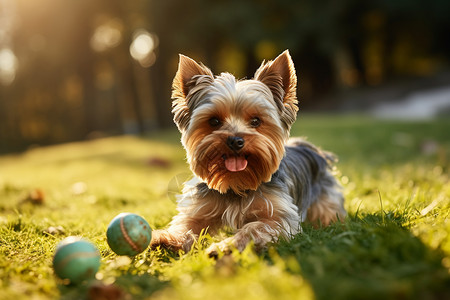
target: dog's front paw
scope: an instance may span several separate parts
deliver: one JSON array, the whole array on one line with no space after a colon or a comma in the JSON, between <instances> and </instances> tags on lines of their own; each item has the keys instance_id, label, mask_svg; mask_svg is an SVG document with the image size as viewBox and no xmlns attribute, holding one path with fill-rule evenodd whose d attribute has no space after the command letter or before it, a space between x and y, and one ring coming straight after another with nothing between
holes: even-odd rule
<instances>
[{"instance_id":1,"label":"dog's front paw","mask_svg":"<svg viewBox=\"0 0 450 300\"><path fill-rule=\"evenodd\" d=\"M152 232L152 239L150 243L151 249L155 249L159 246L177 252L180 250L182 250L187 253L191 248L194 242L195 238L190 234L175 234L170 232L166 230L156 230Z\"/></svg>"},{"instance_id":2,"label":"dog's front paw","mask_svg":"<svg viewBox=\"0 0 450 300\"><path fill-rule=\"evenodd\" d=\"M206 253L209 257L217 259L219 257L219 253L223 253L223 254L227 255L231 254L232 250L234 247L232 238L228 238L220 242L214 243L209 247L207 248Z\"/></svg>"}]
</instances>

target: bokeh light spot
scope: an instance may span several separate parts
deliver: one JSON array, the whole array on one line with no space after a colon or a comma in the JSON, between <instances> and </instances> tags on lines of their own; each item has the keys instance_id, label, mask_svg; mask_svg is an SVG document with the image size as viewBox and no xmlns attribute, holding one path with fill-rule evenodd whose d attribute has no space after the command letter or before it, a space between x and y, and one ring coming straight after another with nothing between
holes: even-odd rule
<instances>
[{"instance_id":1,"label":"bokeh light spot","mask_svg":"<svg viewBox=\"0 0 450 300\"><path fill-rule=\"evenodd\" d=\"M153 52L157 45L157 40L155 36L148 32L144 30L138 30L135 34L132 42L130 46L130 54L135 60L139 62L142 67L150 67L154 62L156 58L155 54Z\"/></svg>"},{"instance_id":2,"label":"bokeh light spot","mask_svg":"<svg viewBox=\"0 0 450 300\"><path fill-rule=\"evenodd\" d=\"M115 47L119 45L122 40L122 34L123 26L121 21L117 19L112 19L96 28L90 42L92 49L98 52L102 52Z\"/></svg>"},{"instance_id":3,"label":"bokeh light spot","mask_svg":"<svg viewBox=\"0 0 450 300\"><path fill-rule=\"evenodd\" d=\"M14 80L16 76L16 73L18 65L18 61L15 55L11 49L6 48L1 50L0 51L0 83L4 85L11 85Z\"/></svg>"}]
</instances>

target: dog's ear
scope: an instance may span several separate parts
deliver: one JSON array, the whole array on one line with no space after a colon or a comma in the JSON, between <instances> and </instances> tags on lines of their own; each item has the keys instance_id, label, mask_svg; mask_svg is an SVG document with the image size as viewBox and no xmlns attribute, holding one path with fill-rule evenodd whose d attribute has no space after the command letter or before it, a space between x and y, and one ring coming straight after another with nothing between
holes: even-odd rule
<instances>
[{"instance_id":1,"label":"dog's ear","mask_svg":"<svg viewBox=\"0 0 450 300\"><path fill-rule=\"evenodd\" d=\"M256 72L254 78L262 82L269 87L276 102L281 112L282 120L289 126L296 120L296 114L298 110L296 93L297 81L294 65L288 50L286 50L274 60L266 63L263 62Z\"/></svg>"},{"instance_id":2,"label":"dog's ear","mask_svg":"<svg viewBox=\"0 0 450 300\"><path fill-rule=\"evenodd\" d=\"M172 86L172 111L174 115L174 120L179 129L182 131L186 129L189 123L190 118L189 101L189 92L198 84L198 75L206 75L206 81L205 76L201 76L203 84L205 81L212 82L213 80L213 74L207 67L202 64L199 64L189 57L179 54L179 61L178 70L174 78Z\"/></svg>"},{"instance_id":3,"label":"dog's ear","mask_svg":"<svg viewBox=\"0 0 450 300\"><path fill-rule=\"evenodd\" d=\"M173 81L173 95L180 96L186 98L188 94L190 89L195 83L191 82L193 78L197 75L207 75L213 77L212 71L202 64L198 64L197 62L190 58L186 56L179 54L179 61L178 70Z\"/></svg>"}]
</instances>

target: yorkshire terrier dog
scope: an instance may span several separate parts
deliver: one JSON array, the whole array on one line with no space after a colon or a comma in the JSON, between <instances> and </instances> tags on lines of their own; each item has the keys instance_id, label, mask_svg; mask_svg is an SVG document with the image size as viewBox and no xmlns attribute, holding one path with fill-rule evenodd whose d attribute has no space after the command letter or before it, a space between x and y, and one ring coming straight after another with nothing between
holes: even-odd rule
<instances>
[{"instance_id":1,"label":"yorkshire terrier dog","mask_svg":"<svg viewBox=\"0 0 450 300\"><path fill-rule=\"evenodd\" d=\"M179 214L174 217L167 229L154 231L151 243L152 248L160 246L175 250L188 251L203 229L212 234L225 227L234 231L234 235L210 246L206 252L211 256L216 256L220 252L229 252L234 248L241 251L252 241L257 249L263 248L270 242L276 242L280 237L289 238L301 231L301 223L307 221L317 225L327 226L331 222L345 218L344 199L339 185L331 173L331 166L335 159L332 155L299 138L289 139L289 132L298 112L296 92L297 78L292 60L287 49L274 60L262 64L251 80L238 80L227 72L215 77L207 67L181 54L177 73L173 82L173 108L174 120L182 135L182 141L192 171L197 177L186 184L178 204Z\"/></svg>"}]
</instances>

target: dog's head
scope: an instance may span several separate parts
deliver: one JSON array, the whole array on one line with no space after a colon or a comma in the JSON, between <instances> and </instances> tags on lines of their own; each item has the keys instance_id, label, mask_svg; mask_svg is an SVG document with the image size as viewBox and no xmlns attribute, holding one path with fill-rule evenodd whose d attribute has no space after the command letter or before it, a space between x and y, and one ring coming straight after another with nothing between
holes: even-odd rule
<instances>
[{"instance_id":1,"label":"dog's head","mask_svg":"<svg viewBox=\"0 0 450 300\"><path fill-rule=\"evenodd\" d=\"M284 144L288 137L290 128L296 117L297 109L296 88L297 80L293 63L287 50L273 60L262 64L251 80L236 80L233 75L226 73L216 76L206 67L185 56L180 55L179 67L173 82L173 93L172 91L174 120L182 135L182 142L187 152L187 158L193 172L207 184L209 188L225 193L230 190L242 195L246 190L256 190L261 183L269 181L278 168L285 151Z\"/></svg>"}]
</instances>

